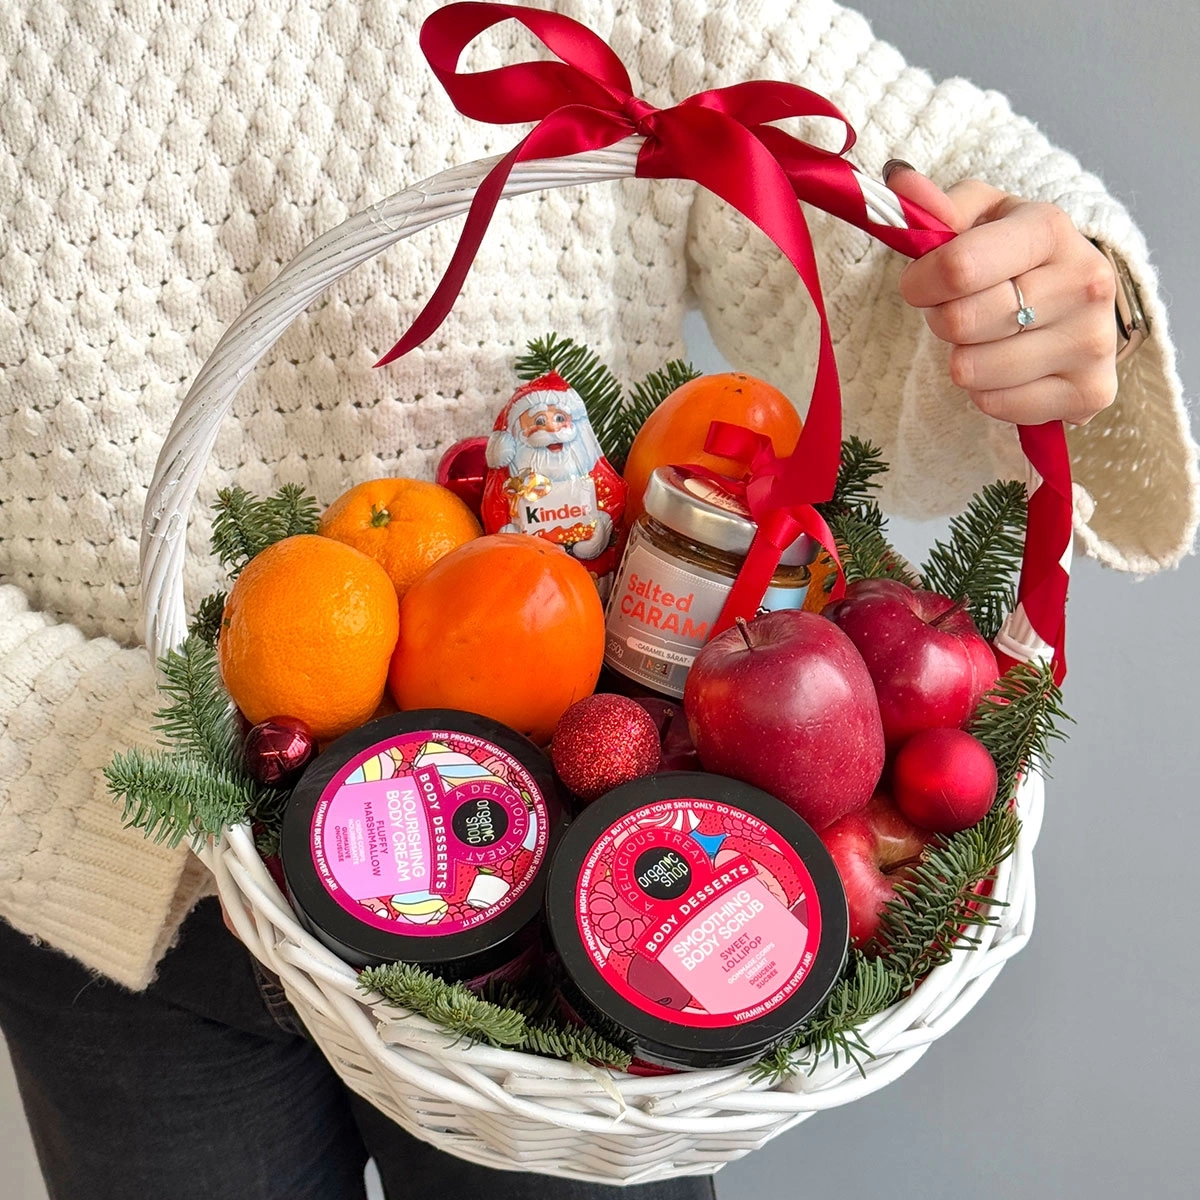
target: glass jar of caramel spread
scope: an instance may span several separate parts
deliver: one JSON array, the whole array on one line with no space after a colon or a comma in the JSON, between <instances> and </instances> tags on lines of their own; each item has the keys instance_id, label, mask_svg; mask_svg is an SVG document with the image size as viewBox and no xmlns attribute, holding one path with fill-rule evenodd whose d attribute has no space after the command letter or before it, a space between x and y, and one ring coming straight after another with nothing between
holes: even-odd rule
<instances>
[{"instance_id":1,"label":"glass jar of caramel spread","mask_svg":"<svg viewBox=\"0 0 1200 1200\"><path fill-rule=\"evenodd\" d=\"M709 638L757 530L744 499L719 481L684 467L660 467L652 473L643 499L644 511L633 528L608 601L605 662L609 668L664 695L680 698L691 663ZM810 578L808 567L818 547L803 534L785 550L759 611L802 608Z\"/></svg>"}]
</instances>

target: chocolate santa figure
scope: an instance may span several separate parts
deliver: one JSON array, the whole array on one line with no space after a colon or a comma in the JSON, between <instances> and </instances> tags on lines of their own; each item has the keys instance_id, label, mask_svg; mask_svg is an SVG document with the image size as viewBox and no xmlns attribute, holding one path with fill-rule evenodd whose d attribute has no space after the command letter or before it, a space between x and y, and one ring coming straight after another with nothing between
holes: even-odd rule
<instances>
[{"instance_id":1,"label":"chocolate santa figure","mask_svg":"<svg viewBox=\"0 0 1200 1200\"><path fill-rule=\"evenodd\" d=\"M626 501L626 484L606 460L592 428L582 397L554 371L518 388L497 419L485 452L488 470L484 486L482 518L486 533L525 533L550 540L581 561L595 580L602 599L606 598L617 563L617 536Z\"/></svg>"}]
</instances>

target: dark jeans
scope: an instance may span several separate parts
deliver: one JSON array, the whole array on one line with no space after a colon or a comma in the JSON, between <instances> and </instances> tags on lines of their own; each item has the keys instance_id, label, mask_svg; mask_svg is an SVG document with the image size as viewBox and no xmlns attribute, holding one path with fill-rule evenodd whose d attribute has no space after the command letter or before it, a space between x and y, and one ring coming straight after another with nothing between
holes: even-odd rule
<instances>
[{"instance_id":1,"label":"dark jeans","mask_svg":"<svg viewBox=\"0 0 1200 1200\"><path fill-rule=\"evenodd\" d=\"M53 1200L362 1200L365 1159L375 1157L389 1200L535 1197L539 1200L610 1200L622 1194L638 1200L713 1200L711 1179L688 1179L624 1190L478 1167L443 1153L412 1137L344 1087L313 1043L296 1031L290 1009L261 987L251 958L224 928L216 900L208 900L186 922L179 944L163 961L158 979L145 993L134 993L90 974L72 959L34 944L0 920L0 1026L7 1040L40 1164Z\"/></svg>"}]
</instances>

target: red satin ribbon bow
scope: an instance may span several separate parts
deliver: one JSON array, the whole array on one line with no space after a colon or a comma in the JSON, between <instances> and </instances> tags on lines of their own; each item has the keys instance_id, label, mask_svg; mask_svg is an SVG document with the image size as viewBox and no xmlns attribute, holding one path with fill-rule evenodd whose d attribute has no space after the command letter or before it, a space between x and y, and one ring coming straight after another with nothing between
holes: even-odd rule
<instances>
[{"instance_id":1,"label":"red satin ribbon bow","mask_svg":"<svg viewBox=\"0 0 1200 1200\"><path fill-rule=\"evenodd\" d=\"M832 531L814 506L798 495L783 507L776 503L780 489L775 481L787 460L778 457L768 436L731 423L713 421L706 439L705 452L736 461L747 467L745 480L734 484L758 526L754 541L714 628L714 634L733 625L738 617L752 616L760 604L784 551L803 534L828 550L837 570L830 599L839 599L844 595L846 584ZM692 465L688 470L709 476L707 471ZM713 475L725 487L732 485L729 479Z\"/></svg>"},{"instance_id":2,"label":"red satin ribbon bow","mask_svg":"<svg viewBox=\"0 0 1200 1200\"><path fill-rule=\"evenodd\" d=\"M510 4L468 2L451 4L431 14L422 27L419 44L459 112L488 123L536 123L534 128L494 167L477 190L455 253L436 291L408 331L378 365L392 362L425 341L449 315L513 167L519 161L564 157L605 148L635 133L644 137L635 174L643 178L689 178L724 199L770 237L797 270L819 315L821 332L815 383L801 437L791 457L760 461L746 490L760 527L771 530L756 539L739 593L745 617L753 616L762 592L749 604L750 580L769 579L778 564L777 544L791 514L833 496L841 442L840 388L813 246L798 198L856 225L893 248L915 258L953 238L954 231L902 197L894 197L910 227L901 229L873 221L856 171L843 156L855 142L854 132L840 111L825 98L800 86L776 81L751 81L699 93L668 109L658 109L634 95L628 73L611 48L588 28L561 14ZM1035 507L1031 501L1025 572L1033 568L1039 580L1022 598L1037 632L1050 644L1061 648L1063 614L1053 615L1056 582L1049 582L1065 544L1059 542L1064 502L1069 539L1070 490L1061 425L1023 428L1022 444L1049 487L1045 507L1055 512L1043 536L1034 527ZM522 23L562 61L521 62L472 75L457 71L461 52L483 31L510 18ZM815 116L835 119L846 128L844 144L837 154L806 143L769 124L786 118Z\"/></svg>"}]
</instances>

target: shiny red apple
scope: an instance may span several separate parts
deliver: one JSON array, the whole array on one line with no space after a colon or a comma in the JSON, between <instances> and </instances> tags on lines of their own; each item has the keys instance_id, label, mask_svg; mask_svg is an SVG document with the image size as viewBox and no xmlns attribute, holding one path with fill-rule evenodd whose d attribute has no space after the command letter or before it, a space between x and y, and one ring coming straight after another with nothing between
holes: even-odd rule
<instances>
[{"instance_id":1,"label":"shiny red apple","mask_svg":"<svg viewBox=\"0 0 1200 1200\"><path fill-rule=\"evenodd\" d=\"M844 816L821 832L820 836L835 863L847 897L851 942L860 948L876 935L884 907L895 895L895 886L916 863L932 836L915 827L903 816L889 798L880 793L875 795L865 809Z\"/></svg>"},{"instance_id":2,"label":"shiny red apple","mask_svg":"<svg viewBox=\"0 0 1200 1200\"><path fill-rule=\"evenodd\" d=\"M859 650L874 683L889 751L920 730L942 727L959 728L968 721L980 699L993 687L999 673L994 653L963 606L938 593L913 589L895 580L875 579L857 581L848 586L844 598L827 606L823 614L840 627Z\"/></svg>"},{"instance_id":3,"label":"shiny red apple","mask_svg":"<svg viewBox=\"0 0 1200 1200\"><path fill-rule=\"evenodd\" d=\"M895 757L892 773L892 792L898 809L914 824L922 829L948 833L966 829L978 823L990 809L998 790L997 768L989 752L977 738L960 729L929 729L916 734L904 743Z\"/></svg>"},{"instance_id":4,"label":"shiny red apple","mask_svg":"<svg viewBox=\"0 0 1200 1200\"><path fill-rule=\"evenodd\" d=\"M839 628L816 614L782 609L718 634L700 651L687 677L683 702L693 742L704 769L753 784L781 799L817 830L867 803L880 777L884 759L883 731L872 681L856 648Z\"/></svg>"}]
</instances>

